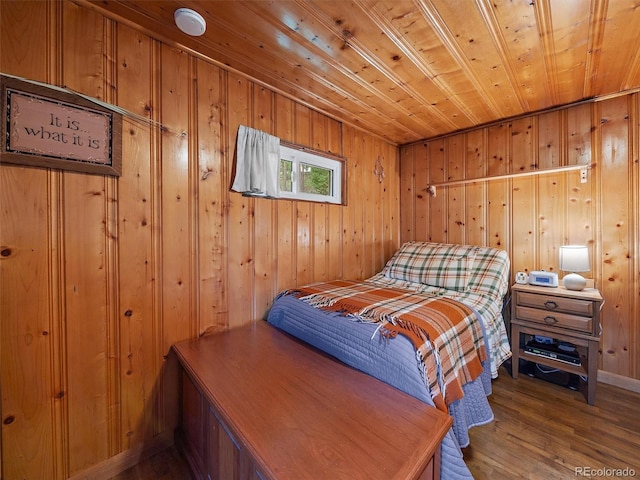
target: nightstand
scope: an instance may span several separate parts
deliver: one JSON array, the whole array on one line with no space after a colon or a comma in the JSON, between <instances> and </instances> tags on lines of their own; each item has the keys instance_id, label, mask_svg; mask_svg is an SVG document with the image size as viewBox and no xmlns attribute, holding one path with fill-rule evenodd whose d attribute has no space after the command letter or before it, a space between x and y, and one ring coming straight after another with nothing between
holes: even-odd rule
<instances>
[{"instance_id":1,"label":"nightstand","mask_svg":"<svg viewBox=\"0 0 640 480\"><path fill-rule=\"evenodd\" d=\"M585 398L590 405L594 405L596 388L600 329L600 311L603 299L599 291L594 288L592 279L583 291L574 291L559 287L555 288L536 286L525 284L513 284L512 290L511 330L512 360L512 375L514 379L518 377L518 367L520 358L581 376L586 384ZM526 342L534 336L550 337L562 342L567 342L575 346L580 358L580 366L550 357L530 353L521 348L521 334Z\"/></svg>"}]
</instances>

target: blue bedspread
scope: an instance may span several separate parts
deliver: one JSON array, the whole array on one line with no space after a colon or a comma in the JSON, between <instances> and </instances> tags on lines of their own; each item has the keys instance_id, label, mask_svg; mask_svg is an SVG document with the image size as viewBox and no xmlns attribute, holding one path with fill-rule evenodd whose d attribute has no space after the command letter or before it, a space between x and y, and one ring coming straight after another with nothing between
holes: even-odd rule
<instances>
[{"instance_id":1,"label":"blue bedspread","mask_svg":"<svg viewBox=\"0 0 640 480\"><path fill-rule=\"evenodd\" d=\"M337 313L330 313L314 308L292 296L285 295L276 299L268 315L268 322L280 329L321 350L347 364L431 405L433 401L420 373L414 347L408 339L402 336L389 340L375 333L377 325L348 319ZM493 415L486 396L491 393L491 369L487 361L483 374L473 382L464 386L465 397L451 405L449 410L454 422L442 445L441 478L448 480L470 479L472 476L463 460L461 448L469 444L468 429L473 426L485 424L493 420Z\"/></svg>"}]
</instances>

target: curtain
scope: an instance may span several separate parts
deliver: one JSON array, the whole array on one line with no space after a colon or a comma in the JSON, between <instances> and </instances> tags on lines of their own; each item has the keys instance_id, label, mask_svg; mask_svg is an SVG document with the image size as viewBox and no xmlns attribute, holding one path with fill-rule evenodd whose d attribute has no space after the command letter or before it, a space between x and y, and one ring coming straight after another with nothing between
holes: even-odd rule
<instances>
[{"instance_id":1,"label":"curtain","mask_svg":"<svg viewBox=\"0 0 640 480\"><path fill-rule=\"evenodd\" d=\"M265 196L277 198L279 194L280 139L261 131L241 125L238 131L236 150L237 156L236 173L232 187L232 190L249 195Z\"/></svg>"}]
</instances>

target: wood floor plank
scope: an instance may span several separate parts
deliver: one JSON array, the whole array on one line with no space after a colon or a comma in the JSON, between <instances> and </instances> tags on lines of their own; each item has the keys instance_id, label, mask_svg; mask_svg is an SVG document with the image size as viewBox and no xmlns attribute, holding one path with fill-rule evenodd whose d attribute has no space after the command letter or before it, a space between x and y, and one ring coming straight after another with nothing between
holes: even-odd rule
<instances>
[{"instance_id":1,"label":"wood floor plank","mask_svg":"<svg viewBox=\"0 0 640 480\"><path fill-rule=\"evenodd\" d=\"M146 459L125 471L109 479L110 480L191 480L192 478L188 465L175 446L173 446Z\"/></svg>"},{"instance_id":2,"label":"wood floor plank","mask_svg":"<svg viewBox=\"0 0 640 480\"><path fill-rule=\"evenodd\" d=\"M475 478L496 480L521 478L528 479L574 479L586 476L586 469L591 469L591 478L611 478L615 476L615 469L629 469L634 471L636 477L640 476L640 394L604 384L598 383L595 406L587 405L582 393L522 374L516 381L503 369L492 385L493 393L489 399L496 419L490 425L473 428L470 432L471 446L464 451L466 462Z\"/></svg>"}]
</instances>

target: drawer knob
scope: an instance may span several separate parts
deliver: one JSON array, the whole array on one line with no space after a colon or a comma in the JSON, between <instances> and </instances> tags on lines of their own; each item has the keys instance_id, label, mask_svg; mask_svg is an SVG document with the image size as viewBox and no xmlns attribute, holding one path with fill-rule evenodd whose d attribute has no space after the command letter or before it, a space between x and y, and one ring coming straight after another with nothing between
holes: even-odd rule
<instances>
[{"instance_id":1,"label":"drawer knob","mask_svg":"<svg viewBox=\"0 0 640 480\"><path fill-rule=\"evenodd\" d=\"M543 320L544 320L544 322L550 325L553 325L557 323L558 321L555 317L551 316L545 316Z\"/></svg>"},{"instance_id":2,"label":"drawer knob","mask_svg":"<svg viewBox=\"0 0 640 480\"><path fill-rule=\"evenodd\" d=\"M546 308L552 310L557 308L558 306L558 304L556 302L549 300L544 303L544 304Z\"/></svg>"}]
</instances>

